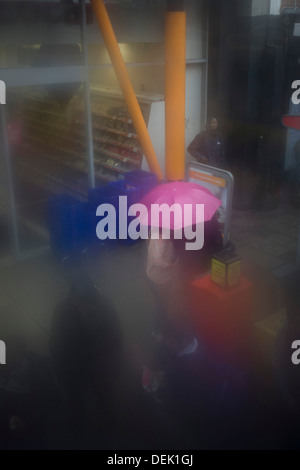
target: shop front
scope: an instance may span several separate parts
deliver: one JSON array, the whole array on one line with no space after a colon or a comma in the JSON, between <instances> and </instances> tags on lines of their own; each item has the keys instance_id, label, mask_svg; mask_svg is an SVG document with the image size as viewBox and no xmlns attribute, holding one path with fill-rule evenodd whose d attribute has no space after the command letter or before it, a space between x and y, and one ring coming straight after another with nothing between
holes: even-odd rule
<instances>
[{"instance_id":1,"label":"shop front","mask_svg":"<svg viewBox=\"0 0 300 470\"><path fill-rule=\"evenodd\" d=\"M0 55L0 78L7 86L7 104L1 106L2 116L1 125L2 141L0 174L1 178L1 234L2 260L21 259L45 249L49 243L48 201L55 196L65 194L86 202L89 189L124 180L127 173L139 169L149 169L142 148L89 2L82 1L71 6L51 2L34 6L32 2L17 2L1 2ZM167 2L126 3L109 1L106 6L153 145L163 172L165 172L165 21ZM186 147L204 125L207 113L206 98L207 93L208 35L206 1L184 1L187 15L186 86L186 124L185 129ZM27 20L20 23L21 16ZM186 152L187 164L190 155Z\"/></svg>"}]
</instances>

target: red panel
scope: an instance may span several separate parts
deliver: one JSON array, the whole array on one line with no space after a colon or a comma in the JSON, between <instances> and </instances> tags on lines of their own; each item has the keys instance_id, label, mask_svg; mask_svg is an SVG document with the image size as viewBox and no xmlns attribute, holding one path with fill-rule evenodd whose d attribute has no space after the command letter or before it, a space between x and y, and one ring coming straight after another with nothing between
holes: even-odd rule
<instances>
[{"instance_id":1,"label":"red panel","mask_svg":"<svg viewBox=\"0 0 300 470\"><path fill-rule=\"evenodd\" d=\"M205 344L217 354L228 355L244 353L248 348L252 336L253 322L253 291L252 284L244 278L237 287L230 289L222 288L216 285L211 281L210 276L207 276L198 280L190 285L190 302L191 320L199 336Z\"/></svg>"},{"instance_id":2,"label":"red panel","mask_svg":"<svg viewBox=\"0 0 300 470\"><path fill-rule=\"evenodd\" d=\"M286 127L298 130L300 130L300 116L284 116L282 120L283 123Z\"/></svg>"}]
</instances>

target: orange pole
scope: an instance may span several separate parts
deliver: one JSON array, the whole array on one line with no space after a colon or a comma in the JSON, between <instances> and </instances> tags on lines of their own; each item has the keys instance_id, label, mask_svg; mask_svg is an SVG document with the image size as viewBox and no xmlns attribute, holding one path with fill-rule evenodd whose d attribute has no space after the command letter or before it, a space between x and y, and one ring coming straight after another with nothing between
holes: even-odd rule
<instances>
[{"instance_id":1,"label":"orange pole","mask_svg":"<svg viewBox=\"0 0 300 470\"><path fill-rule=\"evenodd\" d=\"M108 51L123 94L128 108L137 134L151 172L156 174L160 181L163 177L162 172L150 137L148 131L144 118L128 73L110 20L107 10L102 0L91 0L92 6L100 28L106 47Z\"/></svg>"},{"instance_id":2,"label":"orange pole","mask_svg":"<svg viewBox=\"0 0 300 470\"><path fill-rule=\"evenodd\" d=\"M166 16L166 78L165 89L166 111L166 176L168 180L183 180L185 177L185 100L186 62L186 13L179 11L169 11Z\"/></svg>"}]
</instances>

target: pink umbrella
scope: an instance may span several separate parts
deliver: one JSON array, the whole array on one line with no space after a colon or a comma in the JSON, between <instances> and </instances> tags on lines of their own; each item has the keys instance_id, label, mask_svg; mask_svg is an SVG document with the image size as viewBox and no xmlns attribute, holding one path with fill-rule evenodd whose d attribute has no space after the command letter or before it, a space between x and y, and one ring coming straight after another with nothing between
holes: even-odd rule
<instances>
[{"instance_id":1,"label":"pink umbrella","mask_svg":"<svg viewBox=\"0 0 300 470\"><path fill-rule=\"evenodd\" d=\"M175 182L156 186L152 191L145 196L141 202L148 210L148 215L141 214L140 219L141 225L165 228L173 230L179 230L185 227L191 226L211 220L216 212L223 203L218 199L207 189L197 184L182 182ZM162 209L167 211L173 207L174 213L170 216L165 217L160 214L159 218L154 216L158 209L158 205ZM204 205L204 212L199 209L199 205Z\"/></svg>"}]
</instances>

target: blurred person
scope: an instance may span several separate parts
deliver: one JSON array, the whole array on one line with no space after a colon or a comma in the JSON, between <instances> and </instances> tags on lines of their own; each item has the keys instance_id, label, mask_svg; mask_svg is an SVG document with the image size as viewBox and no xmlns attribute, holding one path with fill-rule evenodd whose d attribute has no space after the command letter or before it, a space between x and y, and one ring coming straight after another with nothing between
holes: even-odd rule
<instances>
[{"instance_id":1,"label":"blurred person","mask_svg":"<svg viewBox=\"0 0 300 470\"><path fill-rule=\"evenodd\" d=\"M298 140L295 145L295 156L296 164L295 168L289 173L291 174L290 179L291 202L297 206L298 208L300 204L300 140Z\"/></svg>"},{"instance_id":2,"label":"blurred person","mask_svg":"<svg viewBox=\"0 0 300 470\"><path fill-rule=\"evenodd\" d=\"M179 262L179 258L175 252L173 240L169 239L165 240L163 237L162 230L160 230L158 240L150 237L148 244L147 266L146 271L147 276L151 290L155 298L156 304L154 323L154 334L163 329L166 325L168 317L170 313L170 300L179 293L180 281Z\"/></svg>"},{"instance_id":3,"label":"blurred person","mask_svg":"<svg viewBox=\"0 0 300 470\"><path fill-rule=\"evenodd\" d=\"M7 365L0 368L0 399L1 403L0 418L0 446L5 450L13 450L46 449L49 444L48 439L49 421L58 404L58 395L54 380L47 360L29 351L25 341L21 336L10 336L6 339L7 355Z\"/></svg>"},{"instance_id":4,"label":"blurred person","mask_svg":"<svg viewBox=\"0 0 300 470\"><path fill-rule=\"evenodd\" d=\"M171 355L170 361L166 370L166 381L170 397L178 403L178 408L182 411L189 406L194 414L203 404L203 399L206 400L206 394L204 376L206 372L207 363L204 350L199 340L196 336L191 326L183 322L179 322L169 326L164 335L164 344Z\"/></svg>"},{"instance_id":5,"label":"blurred person","mask_svg":"<svg viewBox=\"0 0 300 470\"><path fill-rule=\"evenodd\" d=\"M122 335L118 319L113 306L88 279L79 278L72 286L68 296L60 303L54 317L51 330L50 347L50 354L55 374L64 396L67 424L67 432L70 436L70 445L77 447L81 445L84 437L87 415L87 400L90 394L94 397L100 425L107 430L114 425L113 399L114 399L115 384L120 372L122 363Z\"/></svg>"},{"instance_id":6,"label":"blurred person","mask_svg":"<svg viewBox=\"0 0 300 470\"><path fill-rule=\"evenodd\" d=\"M299 139L296 144L295 147L296 162L297 166L297 172L299 179L300 177L300 139Z\"/></svg>"},{"instance_id":7,"label":"blurred person","mask_svg":"<svg viewBox=\"0 0 300 470\"><path fill-rule=\"evenodd\" d=\"M154 318L154 336L160 339L160 332L176 319L187 317L189 308L188 293L188 286L191 281L210 270L212 255L223 249L223 239L219 222L217 221L217 213L211 220L204 223L204 245L202 249L198 251L186 251L186 239L179 240L175 239L174 232L171 232L171 240L163 240L161 231L158 240L149 239L148 245L147 275L152 293L153 293L156 301L156 308Z\"/></svg>"},{"instance_id":8,"label":"blurred person","mask_svg":"<svg viewBox=\"0 0 300 470\"><path fill-rule=\"evenodd\" d=\"M247 372L242 370L236 365L216 356L213 351L209 350L190 324L184 319L179 319L170 324L163 334L160 355L156 355L155 359L152 363L152 378L150 391L166 414L176 418L188 441L198 446L200 441L203 447L232 445L235 439L238 441L238 436L247 429L248 411L252 407L249 397Z\"/></svg>"},{"instance_id":9,"label":"blurred person","mask_svg":"<svg viewBox=\"0 0 300 470\"><path fill-rule=\"evenodd\" d=\"M144 364L142 378L143 387L159 408L162 416L165 416L174 429L181 429L181 445L186 445L196 429L197 437L203 426L203 420L207 416L208 402L207 376L208 364L201 344L190 325L184 320L175 319L166 326L162 333L160 342L144 356Z\"/></svg>"},{"instance_id":10,"label":"blurred person","mask_svg":"<svg viewBox=\"0 0 300 470\"><path fill-rule=\"evenodd\" d=\"M189 146L188 151L198 162L222 169L225 167L225 147L224 140L223 136L219 130L219 124L217 118L213 117L209 119L209 120L205 130L198 134Z\"/></svg>"}]
</instances>

